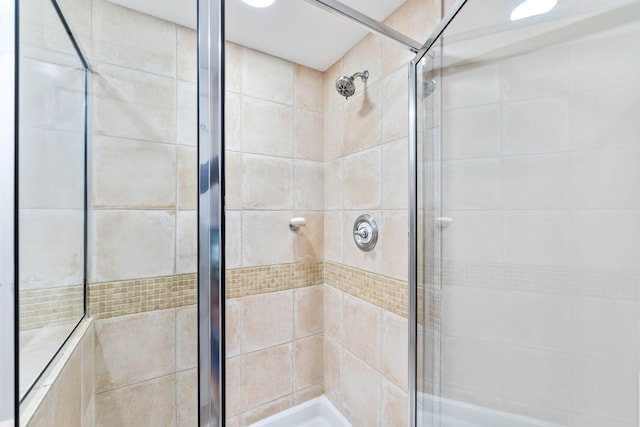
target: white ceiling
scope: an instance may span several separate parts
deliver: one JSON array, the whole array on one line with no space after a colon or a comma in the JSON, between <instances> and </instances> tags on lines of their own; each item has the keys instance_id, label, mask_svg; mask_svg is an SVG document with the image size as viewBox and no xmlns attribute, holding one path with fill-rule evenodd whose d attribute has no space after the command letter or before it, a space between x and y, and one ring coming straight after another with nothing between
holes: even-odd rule
<instances>
[{"instance_id":1,"label":"white ceiling","mask_svg":"<svg viewBox=\"0 0 640 427\"><path fill-rule=\"evenodd\" d=\"M226 36L227 40L277 56L322 71L326 70L367 34L366 30L354 23L333 15L310 4L303 0L276 0L272 6L261 9L250 7L240 0L227 0L226 5ZM196 28L196 0L108 0L114 3L192 28ZM407 0L342 0L343 3L377 20L382 21Z\"/></svg>"}]
</instances>

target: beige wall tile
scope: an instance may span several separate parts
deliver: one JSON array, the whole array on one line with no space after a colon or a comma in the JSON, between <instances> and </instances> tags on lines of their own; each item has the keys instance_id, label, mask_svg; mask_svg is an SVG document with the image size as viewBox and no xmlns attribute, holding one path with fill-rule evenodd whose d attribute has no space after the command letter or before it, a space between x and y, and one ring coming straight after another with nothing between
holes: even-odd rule
<instances>
[{"instance_id":1,"label":"beige wall tile","mask_svg":"<svg viewBox=\"0 0 640 427\"><path fill-rule=\"evenodd\" d=\"M296 339L312 335L323 332L324 328L323 292L324 286L320 285L311 287L298 289L294 290L294 334Z\"/></svg>"},{"instance_id":2,"label":"beige wall tile","mask_svg":"<svg viewBox=\"0 0 640 427\"><path fill-rule=\"evenodd\" d=\"M340 210L344 209L344 159L337 159L335 160L324 162L324 179L325 183L324 198L324 206L325 210Z\"/></svg>"},{"instance_id":3,"label":"beige wall tile","mask_svg":"<svg viewBox=\"0 0 640 427\"><path fill-rule=\"evenodd\" d=\"M176 26L177 50L177 60L176 71L177 79L192 82L197 82L197 37L196 32L192 29L178 25ZM228 61L229 56L225 57Z\"/></svg>"},{"instance_id":4,"label":"beige wall tile","mask_svg":"<svg viewBox=\"0 0 640 427\"><path fill-rule=\"evenodd\" d=\"M404 281L408 281L409 267L408 253L409 251L409 224L408 213L405 211L384 211L382 221L379 231L380 245L382 253L382 273L387 276Z\"/></svg>"},{"instance_id":5,"label":"beige wall tile","mask_svg":"<svg viewBox=\"0 0 640 427\"><path fill-rule=\"evenodd\" d=\"M81 345L82 357L82 385L82 408L83 420L90 419L93 424L93 409L95 390L94 382L95 380L95 324L92 323L83 336Z\"/></svg>"},{"instance_id":6,"label":"beige wall tile","mask_svg":"<svg viewBox=\"0 0 640 427\"><path fill-rule=\"evenodd\" d=\"M167 211L95 211L93 217L93 228L94 232L92 270L94 282L98 282L160 276L173 274L174 269L175 245L175 212Z\"/></svg>"},{"instance_id":7,"label":"beige wall tile","mask_svg":"<svg viewBox=\"0 0 640 427\"><path fill-rule=\"evenodd\" d=\"M322 72L298 64L294 64L294 105L299 108L307 109L319 112L323 112L323 82L324 77Z\"/></svg>"},{"instance_id":8,"label":"beige wall tile","mask_svg":"<svg viewBox=\"0 0 640 427\"><path fill-rule=\"evenodd\" d=\"M175 24L105 1L94 1L93 6L92 22L93 32L93 41L92 52L95 60L142 70L153 73L174 77L176 72L176 28Z\"/></svg>"},{"instance_id":9,"label":"beige wall tile","mask_svg":"<svg viewBox=\"0 0 640 427\"><path fill-rule=\"evenodd\" d=\"M307 401L323 395L324 391L323 383L322 382L308 388L295 392L294 395L293 406L296 406Z\"/></svg>"},{"instance_id":10,"label":"beige wall tile","mask_svg":"<svg viewBox=\"0 0 640 427\"><path fill-rule=\"evenodd\" d=\"M324 72L323 91L324 109L325 113L332 110L336 104L343 105L344 98L338 94L335 87L335 83L338 78L345 74L343 68L344 60L341 58Z\"/></svg>"},{"instance_id":11,"label":"beige wall tile","mask_svg":"<svg viewBox=\"0 0 640 427\"><path fill-rule=\"evenodd\" d=\"M324 199L323 194L325 190L324 181L324 167L323 163L319 162L302 161L296 160L294 163L295 172L294 197L294 209L299 210L310 210L321 211L324 206Z\"/></svg>"},{"instance_id":12,"label":"beige wall tile","mask_svg":"<svg viewBox=\"0 0 640 427\"><path fill-rule=\"evenodd\" d=\"M241 421L242 425L249 425L290 408L292 405L292 396L286 396L256 408L248 411L241 415Z\"/></svg>"},{"instance_id":13,"label":"beige wall tile","mask_svg":"<svg viewBox=\"0 0 640 427\"><path fill-rule=\"evenodd\" d=\"M324 160L324 114L296 108L294 111L295 115L295 150L297 159L320 161Z\"/></svg>"},{"instance_id":14,"label":"beige wall tile","mask_svg":"<svg viewBox=\"0 0 640 427\"><path fill-rule=\"evenodd\" d=\"M294 390L301 390L323 381L323 363L324 355L323 348L324 340L323 335L319 334L314 336L295 341L294 346Z\"/></svg>"},{"instance_id":15,"label":"beige wall tile","mask_svg":"<svg viewBox=\"0 0 640 427\"><path fill-rule=\"evenodd\" d=\"M243 123L242 114L242 96L227 90L225 94L225 149L227 150L240 151L242 146L242 127Z\"/></svg>"},{"instance_id":16,"label":"beige wall tile","mask_svg":"<svg viewBox=\"0 0 640 427\"><path fill-rule=\"evenodd\" d=\"M292 344L286 344L242 356L242 410L248 410L292 393L293 389L292 366Z\"/></svg>"},{"instance_id":17,"label":"beige wall tile","mask_svg":"<svg viewBox=\"0 0 640 427\"><path fill-rule=\"evenodd\" d=\"M237 417L227 418L226 423L226 427L240 427L240 416L235 416Z\"/></svg>"},{"instance_id":18,"label":"beige wall tile","mask_svg":"<svg viewBox=\"0 0 640 427\"><path fill-rule=\"evenodd\" d=\"M466 159L488 157L499 157L501 153L502 142L501 129L501 112L499 104L442 111L442 127L448 130L442 134L442 158L445 160Z\"/></svg>"},{"instance_id":19,"label":"beige wall tile","mask_svg":"<svg viewBox=\"0 0 640 427\"><path fill-rule=\"evenodd\" d=\"M383 71L384 75L387 76L400 68L401 69L407 70L407 65L412 60L415 55L410 50L394 41L384 39L382 43Z\"/></svg>"},{"instance_id":20,"label":"beige wall tile","mask_svg":"<svg viewBox=\"0 0 640 427\"><path fill-rule=\"evenodd\" d=\"M244 48L242 81L243 85L243 93L258 98L291 105L293 102L293 90L294 86L293 71L293 63L284 60L252 49Z\"/></svg>"},{"instance_id":21,"label":"beige wall tile","mask_svg":"<svg viewBox=\"0 0 640 427\"><path fill-rule=\"evenodd\" d=\"M242 175L243 195L243 207L248 210L255 209L285 209L290 210L293 206L293 160L265 156L243 155Z\"/></svg>"},{"instance_id":22,"label":"beige wall tile","mask_svg":"<svg viewBox=\"0 0 640 427\"><path fill-rule=\"evenodd\" d=\"M342 347L337 341L325 335L324 342L323 375L325 387L329 388L340 394L342 389L341 387L342 375Z\"/></svg>"},{"instance_id":23,"label":"beige wall tile","mask_svg":"<svg viewBox=\"0 0 640 427\"><path fill-rule=\"evenodd\" d=\"M53 416L52 397L50 394L45 396L40 406L36 411L33 416L29 421L27 425L29 427L51 427L53 424Z\"/></svg>"},{"instance_id":24,"label":"beige wall tile","mask_svg":"<svg viewBox=\"0 0 640 427\"><path fill-rule=\"evenodd\" d=\"M421 43L428 39L441 17L441 5L439 0L408 0L389 17L383 22L386 24Z\"/></svg>"},{"instance_id":25,"label":"beige wall tile","mask_svg":"<svg viewBox=\"0 0 640 427\"><path fill-rule=\"evenodd\" d=\"M343 246L343 233L344 229L342 212L326 212L325 215L324 225L325 259L341 263L343 260L342 250Z\"/></svg>"},{"instance_id":26,"label":"beige wall tile","mask_svg":"<svg viewBox=\"0 0 640 427\"><path fill-rule=\"evenodd\" d=\"M339 341L342 341L342 327L343 323L342 318L342 292L330 286L325 285L324 290L324 330L327 335Z\"/></svg>"},{"instance_id":27,"label":"beige wall tile","mask_svg":"<svg viewBox=\"0 0 640 427\"><path fill-rule=\"evenodd\" d=\"M324 290L324 330L327 335L339 341L342 340L343 313L342 300L342 293L333 287L325 285Z\"/></svg>"},{"instance_id":28,"label":"beige wall tile","mask_svg":"<svg viewBox=\"0 0 640 427\"><path fill-rule=\"evenodd\" d=\"M57 379L52 386L53 422L52 427L80 427L82 422L82 352L80 347L76 347L73 353Z\"/></svg>"},{"instance_id":29,"label":"beige wall tile","mask_svg":"<svg viewBox=\"0 0 640 427\"><path fill-rule=\"evenodd\" d=\"M408 165L409 161L408 152L409 148L407 139L401 139L383 145L383 164L382 175L383 197L383 205L384 209L408 209L409 193L408 185L409 181Z\"/></svg>"},{"instance_id":30,"label":"beige wall tile","mask_svg":"<svg viewBox=\"0 0 640 427\"><path fill-rule=\"evenodd\" d=\"M307 221L307 225L303 227L297 232L294 233L295 257L295 261L300 262L300 261L317 260L323 259L324 255L324 215L320 212L296 211L292 216L299 217L304 217Z\"/></svg>"},{"instance_id":31,"label":"beige wall tile","mask_svg":"<svg viewBox=\"0 0 640 427\"><path fill-rule=\"evenodd\" d=\"M93 181L92 196L94 208L174 208L176 204L176 148L172 145L118 138L95 136L93 140Z\"/></svg>"},{"instance_id":32,"label":"beige wall tile","mask_svg":"<svg viewBox=\"0 0 640 427\"><path fill-rule=\"evenodd\" d=\"M242 378L241 372L242 366L242 359L239 357L235 357L226 360L225 372L226 378L226 394L225 398L227 416L235 416L241 412L241 399L243 387L241 382Z\"/></svg>"},{"instance_id":33,"label":"beige wall tile","mask_svg":"<svg viewBox=\"0 0 640 427\"><path fill-rule=\"evenodd\" d=\"M348 350L354 353L375 368L380 367L381 355L381 341L380 337L381 327L381 309L345 293L343 301L343 320L342 343Z\"/></svg>"},{"instance_id":34,"label":"beige wall tile","mask_svg":"<svg viewBox=\"0 0 640 427\"><path fill-rule=\"evenodd\" d=\"M409 89L407 69L400 69L383 80L383 101L382 105L383 113L383 141L386 142L408 136L409 108L408 95Z\"/></svg>"},{"instance_id":35,"label":"beige wall tile","mask_svg":"<svg viewBox=\"0 0 640 427\"><path fill-rule=\"evenodd\" d=\"M325 111L324 122L324 156L325 160L331 160L342 156L345 151L345 130L346 122L345 113L347 101L343 99L338 102Z\"/></svg>"},{"instance_id":36,"label":"beige wall tile","mask_svg":"<svg viewBox=\"0 0 640 427\"><path fill-rule=\"evenodd\" d=\"M344 74L349 75L366 70L370 71L367 83L369 85L383 78L382 71L382 37L374 34L369 34L344 55ZM357 86L357 92L361 89L360 82L358 79Z\"/></svg>"},{"instance_id":37,"label":"beige wall tile","mask_svg":"<svg viewBox=\"0 0 640 427\"><path fill-rule=\"evenodd\" d=\"M199 408L198 401L198 373L197 369L193 369L186 371L176 373L176 423L177 427L198 427L198 412Z\"/></svg>"},{"instance_id":38,"label":"beige wall tile","mask_svg":"<svg viewBox=\"0 0 640 427\"><path fill-rule=\"evenodd\" d=\"M198 236L197 211L177 211L177 217L176 262L176 266L175 270L176 274L194 273L197 272L198 256Z\"/></svg>"},{"instance_id":39,"label":"beige wall tile","mask_svg":"<svg viewBox=\"0 0 640 427\"><path fill-rule=\"evenodd\" d=\"M245 152L291 157L293 156L293 107L248 97L244 97L242 107L242 147Z\"/></svg>"},{"instance_id":40,"label":"beige wall tile","mask_svg":"<svg viewBox=\"0 0 640 427\"><path fill-rule=\"evenodd\" d=\"M20 183L19 204L20 208L52 208L83 209L84 197L84 143L83 134L79 132L60 131L22 127L19 134L20 142L18 171Z\"/></svg>"},{"instance_id":41,"label":"beige wall tile","mask_svg":"<svg viewBox=\"0 0 640 427\"><path fill-rule=\"evenodd\" d=\"M57 287L66 285L81 284L83 275L84 218L82 210L34 210L30 209L19 211L20 229L19 267L21 278L21 286L25 289L39 289L49 287ZM66 236L62 240L59 236Z\"/></svg>"},{"instance_id":42,"label":"beige wall tile","mask_svg":"<svg viewBox=\"0 0 640 427\"><path fill-rule=\"evenodd\" d=\"M344 163L345 185L345 207L348 209L380 209L382 202L382 151L381 146L345 157Z\"/></svg>"},{"instance_id":43,"label":"beige wall tile","mask_svg":"<svg viewBox=\"0 0 640 427\"><path fill-rule=\"evenodd\" d=\"M522 101L505 103L502 112L503 154L524 154L568 151L570 142L569 123L569 101L564 97L547 97ZM530 122L529 117L536 117L535 126Z\"/></svg>"},{"instance_id":44,"label":"beige wall tile","mask_svg":"<svg viewBox=\"0 0 640 427\"><path fill-rule=\"evenodd\" d=\"M193 146L197 146L198 136L197 92L196 84L188 82L177 81L177 127L176 131L177 137L177 143L181 145Z\"/></svg>"},{"instance_id":45,"label":"beige wall tile","mask_svg":"<svg viewBox=\"0 0 640 427\"><path fill-rule=\"evenodd\" d=\"M198 165L197 152L196 148L179 146L177 149L177 154L178 202L178 209L197 209L198 187Z\"/></svg>"},{"instance_id":46,"label":"beige wall tile","mask_svg":"<svg viewBox=\"0 0 640 427\"><path fill-rule=\"evenodd\" d=\"M344 404L365 421L368 426L380 426L381 383L381 376L377 371L346 350L343 354L342 383L342 391L344 400Z\"/></svg>"},{"instance_id":47,"label":"beige wall tile","mask_svg":"<svg viewBox=\"0 0 640 427\"><path fill-rule=\"evenodd\" d=\"M242 303L236 299L232 300L225 300L225 306L226 310L225 315L225 331L226 333L225 344L226 357L233 357L241 354L242 330Z\"/></svg>"},{"instance_id":48,"label":"beige wall tile","mask_svg":"<svg viewBox=\"0 0 640 427\"><path fill-rule=\"evenodd\" d=\"M242 73L243 47L227 41L225 44L226 49L225 54L226 69L225 82L225 89L233 91L238 93L242 92Z\"/></svg>"},{"instance_id":49,"label":"beige wall tile","mask_svg":"<svg viewBox=\"0 0 640 427\"><path fill-rule=\"evenodd\" d=\"M287 342L293 340L293 290L246 297L241 300L242 308L242 349L244 353L262 349Z\"/></svg>"},{"instance_id":50,"label":"beige wall tile","mask_svg":"<svg viewBox=\"0 0 640 427\"><path fill-rule=\"evenodd\" d=\"M169 427L175 425L176 404L175 381L175 375L170 375L143 382L104 393L96 394L96 427L131 427L148 426Z\"/></svg>"},{"instance_id":51,"label":"beige wall tile","mask_svg":"<svg viewBox=\"0 0 640 427\"><path fill-rule=\"evenodd\" d=\"M176 371L180 371L196 367L198 360L198 337L197 333L198 325L198 314L196 305L177 309L176 310Z\"/></svg>"},{"instance_id":52,"label":"beige wall tile","mask_svg":"<svg viewBox=\"0 0 640 427\"><path fill-rule=\"evenodd\" d=\"M243 156L240 152L227 151L225 154L225 175L226 179L225 198L225 209L242 209L242 199L243 195L242 182L243 165L242 160Z\"/></svg>"},{"instance_id":53,"label":"beige wall tile","mask_svg":"<svg viewBox=\"0 0 640 427\"><path fill-rule=\"evenodd\" d=\"M238 211L225 211L225 227L226 231L225 242L225 266L229 269L242 267L242 257L241 253L242 233L241 227L242 219L242 214Z\"/></svg>"},{"instance_id":54,"label":"beige wall tile","mask_svg":"<svg viewBox=\"0 0 640 427\"><path fill-rule=\"evenodd\" d=\"M290 218L289 212L244 212L242 216L242 263L244 267L292 262L294 258L294 236L288 226Z\"/></svg>"},{"instance_id":55,"label":"beige wall tile","mask_svg":"<svg viewBox=\"0 0 640 427\"><path fill-rule=\"evenodd\" d=\"M95 351L96 363L96 391L100 393L130 384L165 375L173 374L175 367L175 313L172 309L96 321L96 347ZM153 363L149 363L149 356L153 354ZM97 410L99 418L102 411Z\"/></svg>"},{"instance_id":56,"label":"beige wall tile","mask_svg":"<svg viewBox=\"0 0 640 427\"><path fill-rule=\"evenodd\" d=\"M404 390L408 390L408 322L405 318L383 311L382 322L382 367L381 371L384 377L390 380Z\"/></svg>"},{"instance_id":57,"label":"beige wall tile","mask_svg":"<svg viewBox=\"0 0 640 427\"><path fill-rule=\"evenodd\" d=\"M408 415L409 411L408 404L408 394L383 378L382 381L382 425L387 426L403 426L408 425Z\"/></svg>"},{"instance_id":58,"label":"beige wall tile","mask_svg":"<svg viewBox=\"0 0 640 427\"><path fill-rule=\"evenodd\" d=\"M155 75L134 70L101 64L94 64L96 69L92 76L92 80L94 92L94 104L93 127L96 134L160 142L175 143L176 137L176 85L174 79Z\"/></svg>"},{"instance_id":59,"label":"beige wall tile","mask_svg":"<svg viewBox=\"0 0 640 427\"><path fill-rule=\"evenodd\" d=\"M349 154L378 145L382 142L382 82L377 83L369 82L366 87L359 87L357 93L346 101L345 121L344 153Z\"/></svg>"}]
</instances>

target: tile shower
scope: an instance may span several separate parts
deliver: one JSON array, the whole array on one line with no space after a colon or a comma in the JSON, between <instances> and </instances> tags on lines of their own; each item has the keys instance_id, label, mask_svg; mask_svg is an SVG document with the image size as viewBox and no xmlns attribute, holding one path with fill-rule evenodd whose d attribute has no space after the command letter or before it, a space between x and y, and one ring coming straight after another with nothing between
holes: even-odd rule
<instances>
[{"instance_id":1,"label":"tile shower","mask_svg":"<svg viewBox=\"0 0 640 427\"><path fill-rule=\"evenodd\" d=\"M409 54L376 36L368 36L325 73L227 42L226 127L226 220L227 426L246 425L325 393L354 425L400 425L406 423L407 375L407 198L406 63ZM94 320L95 346L92 406L83 426L196 425L196 312L196 48L195 31L101 0L86 2L66 0L60 4L93 66L90 95L90 223L88 313ZM388 19L390 25L412 25L417 39L428 35L440 8L427 1L409 1ZM373 213L383 230L377 250L362 256L349 236L350 221L365 211ZM333 91L333 80L347 68L368 68L372 77L356 96L346 102ZM52 405L42 405L30 425L37 426L40 420L56 415ZM305 217L308 224L295 234L287 227L290 217ZM370 406L386 409L371 413ZM417 23L430 22L428 29Z\"/></svg>"},{"instance_id":2,"label":"tile shower","mask_svg":"<svg viewBox=\"0 0 640 427\"><path fill-rule=\"evenodd\" d=\"M609 9L594 2L559 2L559 15L499 30L487 2L471 1L418 65L418 127L410 127L407 65L413 54L376 35L367 35L324 73L232 42L226 42L225 133L225 226L226 426L247 426L323 394L353 426L408 426L411 397L418 398L419 426L440 419L443 425L474 410L473 425L496 425L499 416L516 425L588 425L630 427L637 424L638 294L638 197L630 183L637 182L637 57L632 55L640 9L632 0L612 0ZM21 408L24 426L196 426L198 414L198 249L198 140L195 30L102 0L60 0L59 4L91 65L88 93L88 158L87 315ZM417 397L411 394L409 328L409 154L416 139L422 152L417 167L430 170L418 180L419 252ZM59 282L64 266L80 264L79 237L61 226L41 231L43 209L25 193L21 235L26 243L63 236L45 277ZM55 307L60 288L43 286L35 272L21 283L21 333L79 318ZM383 22L417 40L426 40L451 2L408 0ZM49 153L40 168L57 169L65 151L38 146L51 129L24 123L20 149ZM362 253L353 242L353 221L364 212L373 216L381 229L377 248ZM58 50L65 31L51 31L55 13L37 22L43 30L24 40ZM335 92L335 77L367 69L370 76L347 101ZM69 206L57 205L53 223L82 222ZM78 310L83 305L75 275L65 297ZM22 0L23 10L34 12L49 1ZM307 223L295 232L288 227L292 217L304 217ZM47 198L47 187L32 179L31 185ZM37 102L39 87L21 91ZM514 37L538 29L546 37ZM593 50L605 65L593 67ZM607 20L601 27L593 25L600 13ZM21 260L40 254L29 250Z\"/></svg>"}]
</instances>

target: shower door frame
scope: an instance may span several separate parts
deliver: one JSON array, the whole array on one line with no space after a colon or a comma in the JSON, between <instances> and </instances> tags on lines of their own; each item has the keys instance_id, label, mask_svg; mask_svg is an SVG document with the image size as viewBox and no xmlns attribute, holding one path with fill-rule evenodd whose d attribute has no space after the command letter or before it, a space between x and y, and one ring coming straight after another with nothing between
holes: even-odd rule
<instances>
[{"instance_id":1,"label":"shower door frame","mask_svg":"<svg viewBox=\"0 0 640 427\"><path fill-rule=\"evenodd\" d=\"M224 323L224 247L224 71L224 0L197 0L197 33L198 159L198 326L198 418L200 427L224 426L225 414L224 386L225 382Z\"/></svg>"},{"instance_id":2,"label":"shower door frame","mask_svg":"<svg viewBox=\"0 0 640 427\"><path fill-rule=\"evenodd\" d=\"M418 234L418 118L417 114L418 104L418 80L422 81L422 76L418 74L418 65L469 0L458 0L448 11L419 51L409 64L409 193L410 197L409 204L409 385L409 427L427 427L425 426L417 426L417 415L418 347L418 302ZM425 292L425 298L429 294Z\"/></svg>"}]
</instances>

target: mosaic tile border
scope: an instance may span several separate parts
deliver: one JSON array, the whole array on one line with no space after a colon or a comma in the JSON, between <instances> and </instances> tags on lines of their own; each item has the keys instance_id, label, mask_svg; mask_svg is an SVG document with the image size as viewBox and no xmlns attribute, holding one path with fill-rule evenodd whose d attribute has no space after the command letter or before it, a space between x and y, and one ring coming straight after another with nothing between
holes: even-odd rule
<instances>
[{"instance_id":1,"label":"mosaic tile border","mask_svg":"<svg viewBox=\"0 0 640 427\"><path fill-rule=\"evenodd\" d=\"M84 311L84 293L82 284L73 286L24 290L19 290L19 329L22 331L42 328L46 326L53 326L76 323L80 320Z\"/></svg>"},{"instance_id":2,"label":"mosaic tile border","mask_svg":"<svg viewBox=\"0 0 640 427\"><path fill-rule=\"evenodd\" d=\"M375 305L385 310L406 318L408 317L408 283L377 274L361 270L341 264L330 261L325 261L325 283L330 286Z\"/></svg>"},{"instance_id":3,"label":"mosaic tile border","mask_svg":"<svg viewBox=\"0 0 640 427\"><path fill-rule=\"evenodd\" d=\"M322 260L302 262L295 263L233 269L226 270L225 291L226 299L231 299L260 294L287 290L324 284L324 264Z\"/></svg>"},{"instance_id":4,"label":"mosaic tile border","mask_svg":"<svg viewBox=\"0 0 640 427\"><path fill-rule=\"evenodd\" d=\"M334 262L318 260L314 261L233 269L226 270L226 282L225 295L228 300L248 296L326 284L401 316L407 318L408 314L408 283L377 274L368 272ZM151 311L181 307L197 303L197 273L124 281L90 284L89 289L89 315L97 320Z\"/></svg>"},{"instance_id":5,"label":"mosaic tile border","mask_svg":"<svg viewBox=\"0 0 640 427\"><path fill-rule=\"evenodd\" d=\"M161 310L197 304L197 273L158 277L124 281L89 284L88 297L89 302L88 315L96 319L103 319L151 311Z\"/></svg>"}]
</instances>

